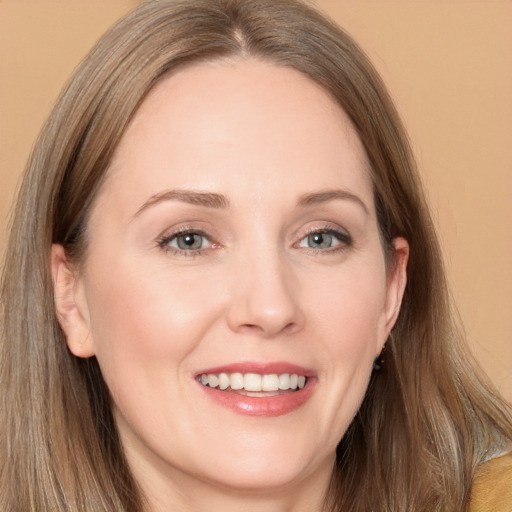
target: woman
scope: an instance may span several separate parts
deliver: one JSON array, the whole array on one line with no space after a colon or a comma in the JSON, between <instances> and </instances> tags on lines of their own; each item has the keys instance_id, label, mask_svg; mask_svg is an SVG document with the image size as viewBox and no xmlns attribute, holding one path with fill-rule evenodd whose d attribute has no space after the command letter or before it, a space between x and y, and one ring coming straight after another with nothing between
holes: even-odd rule
<instances>
[{"instance_id":1,"label":"woman","mask_svg":"<svg viewBox=\"0 0 512 512\"><path fill-rule=\"evenodd\" d=\"M303 4L287 0L196 0L184 2L153 2L142 6L112 28L91 52L61 96L34 150L17 206L3 277L2 403L0 510L114 511L201 510L468 510L475 470L484 461L511 449L511 413L472 367L451 316L438 246L402 125L377 74L349 36Z\"/></svg>"}]
</instances>

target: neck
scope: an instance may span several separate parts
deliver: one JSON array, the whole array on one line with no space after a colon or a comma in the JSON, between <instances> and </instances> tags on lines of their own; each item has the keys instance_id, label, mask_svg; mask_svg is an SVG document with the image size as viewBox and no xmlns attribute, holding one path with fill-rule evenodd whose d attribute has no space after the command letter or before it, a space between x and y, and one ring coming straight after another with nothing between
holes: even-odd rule
<instances>
[{"instance_id":1,"label":"neck","mask_svg":"<svg viewBox=\"0 0 512 512\"><path fill-rule=\"evenodd\" d=\"M192 490L184 489L177 490L170 487L157 493L147 496L148 504L147 512L167 512L170 508L190 512L205 512L213 510L221 510L225 512L240 512L241 510L255 512L325 512L324 503L326 489L305 492L305 490L296 486L294 494L291 489L250 491L216 488L212 486L200 486L196 484Z\"/></svg>"}]
</instances>

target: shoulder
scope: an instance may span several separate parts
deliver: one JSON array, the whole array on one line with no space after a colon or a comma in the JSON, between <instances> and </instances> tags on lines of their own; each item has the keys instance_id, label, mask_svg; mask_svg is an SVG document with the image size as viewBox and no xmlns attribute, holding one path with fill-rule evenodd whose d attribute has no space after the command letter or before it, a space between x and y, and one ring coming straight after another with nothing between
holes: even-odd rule
<instances>
[{"instance_id":1,"label":"shoulder","mask_svg":"<svg viewBox=\"0 0 512 512\"><path fill-rule=\"evenodd\" d=\"M470 512L512 512L512 452L502 456L492 459L481 465L477 472L472 489Z\"/></svg>"}]
</instances>

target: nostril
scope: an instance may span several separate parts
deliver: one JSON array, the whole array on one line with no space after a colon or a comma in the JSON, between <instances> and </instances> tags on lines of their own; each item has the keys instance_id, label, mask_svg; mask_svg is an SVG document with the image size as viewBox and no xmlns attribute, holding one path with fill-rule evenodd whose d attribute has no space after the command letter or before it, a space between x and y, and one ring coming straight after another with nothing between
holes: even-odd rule
<instances>
[{"instance_id":1,"label":"nostril","mask_svg":"<svg viewBox=\"0 0 512 512\"><path fill-rule=\"evenodd\" d=\"M279 323L272 324L268 322L262 322L258 324L253 324L247 323L238 326L237 331L241 333L258 335L267 338L271 338L279 334L292 334L299 331L300 327L297 322Z\"/></svg>"}]
</instances>

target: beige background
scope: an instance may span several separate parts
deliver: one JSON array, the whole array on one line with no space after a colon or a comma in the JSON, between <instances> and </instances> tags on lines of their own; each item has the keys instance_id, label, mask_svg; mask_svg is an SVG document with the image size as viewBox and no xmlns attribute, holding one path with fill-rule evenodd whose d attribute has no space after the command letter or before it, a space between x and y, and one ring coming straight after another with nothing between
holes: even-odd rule
<instances>
[{"instance_id":1,"label":"beige background","mask_svg":"<svg viewBox=\"0 0 512 512\"><path fill-rule=\"evenodd\" d=\"M316 0L316 4L343 25L368 52L389 86L412 137L443 243L451 286L472 346L479 360L508 399L512 401L512 202L510 198L512 190L512 67L509 62L512 52L512 2L508 0L394 0ZM5 246L6 218L18 179L36 135L62 84L99 35L116 19L139 2L132 0L0 0L0 249Z\"/></svg>"}]
</instances>

